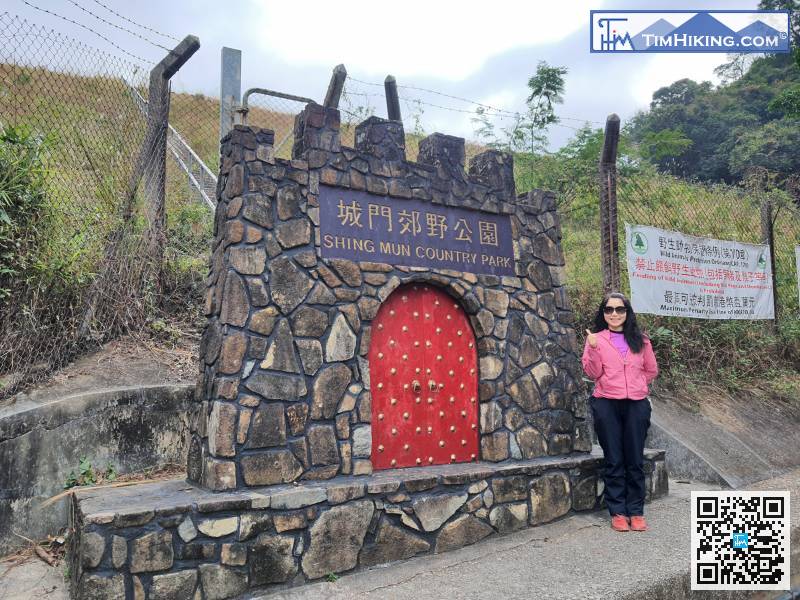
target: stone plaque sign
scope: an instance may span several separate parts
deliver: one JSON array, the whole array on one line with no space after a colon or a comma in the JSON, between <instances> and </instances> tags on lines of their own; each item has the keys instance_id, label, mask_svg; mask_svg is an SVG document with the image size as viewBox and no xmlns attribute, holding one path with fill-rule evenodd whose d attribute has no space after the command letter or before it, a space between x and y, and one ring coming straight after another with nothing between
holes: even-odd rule
<instances>
[{"instance_id":1,"label":"stone plaque sign","mask_svg":"<svg viewBox=\"0 0 800 600\"><path fill-rule=\"evenodd\" d=\"M370 194L366 192L319 185L321 249L323 257L386 263L404 266L436 268L502 276L515 275L510 217L459 208L436 205L416 199L402 199Z\"/></svg>"}]
</instances>

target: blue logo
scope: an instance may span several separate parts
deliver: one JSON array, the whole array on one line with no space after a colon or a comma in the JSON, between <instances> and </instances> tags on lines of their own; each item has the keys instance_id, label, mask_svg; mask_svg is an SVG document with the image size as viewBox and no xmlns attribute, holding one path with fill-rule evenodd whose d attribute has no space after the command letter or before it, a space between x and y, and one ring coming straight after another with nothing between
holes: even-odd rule
<instances>
[{"instance_id":1,"label":"blue logo","mask_svg":"<svg viewBox=\"0 0 800 600\"><path fill-rule=\"evenodd\" d=\"M739 10L695 11L633 11L597 11L590 11L590 51L602 53L628 52L757 53L790 53L789 11L743 11Z\"/></svg>"},{"instance_id":2,"label":"blue logo","mask_svg":"<svg viewBox=\"0 0 800 600\"><path fill-rule=\"evenodd\" d=\"M748 533L733 533L732 538L732 547L736 549L748 549Z\"/></svg>"}]
</instances>

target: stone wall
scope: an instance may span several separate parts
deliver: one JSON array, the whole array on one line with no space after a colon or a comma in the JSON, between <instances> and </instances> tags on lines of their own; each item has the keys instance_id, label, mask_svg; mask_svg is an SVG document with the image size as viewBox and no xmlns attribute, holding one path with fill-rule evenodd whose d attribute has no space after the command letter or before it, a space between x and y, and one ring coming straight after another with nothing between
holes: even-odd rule
<instances>
[{"instance_id":1,"label":"stone wall","mask_svg":"<svg viewBox=\"0 0 800 600\"><path fill-rule=\"evenodd\" d=\"M480 460L493 462L590 450L591 444L572 314L568 307L558 221L553 194L537 191L515 195L512 156L492 150L475 157L465 172L463 139L435 133L421 141L418 163L406 162L402 124L372 117L357 127L355 150L340 146L338 110L311 104L296 118L294 160L274 159L272 131L238 126L223 140L213 256L205 309L209 319L201 346L202 381L197 396L204 408L193 429L188 468L189 478L215 491L371 472L371 404L368 360L371 324L383 300L403 283L421 282L440 287L454 298L469 316L476 337L479 363ZM434 205L454 206L510 216L516 275L503 277L375 263L320 258L319 185L366 191L374 195L421 199Z\"/></svg>"},{"instance_id":2,"label":"stone wall","mask_svg":"<svg viewBox=\"0 0 800 600\"><path fill-rule=\"evenodd\" d=\"M78 492L74 503L75 535L70 553L72 597L84 600L179 598L221 599L235 597L255 588L280 589L335 574L417 556L454 550L492 535L503 534L601 506L603 457L597 448L594 452L501 463L461 464L381 471L365 477L338 477L329 481L215 493L174 481L107 490ZM663 451L645 451L647 500L668 493Z\"/></svg>"}]
</instances>

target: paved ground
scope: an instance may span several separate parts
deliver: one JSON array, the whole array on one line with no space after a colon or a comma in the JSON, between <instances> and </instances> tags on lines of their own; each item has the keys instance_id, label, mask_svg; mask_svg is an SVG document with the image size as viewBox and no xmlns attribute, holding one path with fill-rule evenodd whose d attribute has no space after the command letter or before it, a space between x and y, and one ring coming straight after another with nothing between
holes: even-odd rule
<instances>
[{"instance_id":1,"label":"paved ground","mask_svg":"<svg viewBox=\"0 0 800 600\"><path fill-rule=\"evenodd\" d=\"M319 583L259 598L316 599L329 598L403 599L436 598L463 599L480 598L527 599L540 597L555 598L609 598L622 596L623 590L633 590L641 581L653 578L659 573L670 573L688 562L689 490L707 488L670 481L671 495L645 508L652 530L644 533L616 533L609 529L605 512L581 514L546 525L487 540L454 552L409 560L403 563L341 577L336 583Z\"/></svg>"},{"instance_id":2,"label":"paved ground","mask_svg":"<svg viewBox=\"0 0 800 600\"><path fill-rule=\"evenodd\" d=\"M31 558L25 563L10 567L8 563L0 563L0 600L69 600L68 587L63 577L63 564L56 567L50 567L36 558Z\"/></svg>"},{"instance_id":3,"label":"paved ground","mask_svg":"<svg viewBox=\"0 0 800 600\"><path fill-rule=\"evenodd\" d=\"M445 554L428 556L344 576L334 583L319 583L270 594L251 596L260 600L370 599L390 600L447 598L451 600L501 598L505 600L543 598L553 599L636 598L730 598L726 595L690 594L688 590L690 491L710 488L705 484L686 484L671 480L670 495L648 505L645 512L652 530L644 533L617 533L610 530L605 513L580 514L543 526L485 540L475 545ZM50 568L35 559L6 572L6 565L0 563L0 600L67 600L66 586L62 577L63 566ZM792 492L793 556L793 586L800 586L800 475L799 469L784 476L752 485L748 489L787 489ZM758 598L789 598L783 593L770 593Z\"/></svg>"}]
</instances>

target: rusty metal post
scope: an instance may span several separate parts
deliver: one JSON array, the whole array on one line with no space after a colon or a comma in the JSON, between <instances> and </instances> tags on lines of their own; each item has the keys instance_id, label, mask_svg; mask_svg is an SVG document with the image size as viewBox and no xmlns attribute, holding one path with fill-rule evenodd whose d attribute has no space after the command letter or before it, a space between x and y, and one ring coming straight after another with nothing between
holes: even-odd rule
<instances>
[{"instance_id":1,"label":"rusty metal post","mask_svg":"<svg viewBox=\"0 0 800 600\"><path fill-rule=\"evenodd\" d=\"M760 218L762 235L762 243L768 245L770 253L771 281L773 292L773 307L774 315L773 326L777 332L778 320L778 293L775 258L774 229L774 213L772 203L769 198L763 198L761 204Z\"/></svg>"},{"instance_id":2,"label":"rusty metal post","mask_svg":"<svg viewBox=\"0 0 800 600\"><path fill-rule=\"evenodd\" d=\"M146 235L147 258L155 267L154 283L156 298L161 298L164 248L166 243L165 191L166 175L166 153L170 92L169 80L201 46L196 36L188 35L151 70L149 84L147 124L147 132L140 159L144 179L145 213L148 225Z\"/></svg>"},{"instance_id":3,"label":"rusty metal post","mask_svg":"<svg viewBox=\"0 0 800 600\"><path fill-rule=\"evenodd\" d=\"M620 274L618 232L617 209L617 171L616 164L620 125L620 119L616 114L612 114L607 117L604 140L599 167L600 189L600 206L601 253L604 293L620 290Z\"/></svg>"},{"instance_id":4,"label":"rusty metal post","mask_svg":"<svg viewBox=\"0 0 800 600\"><path fill-rule=\"evenodd\" d=\"M342 64L335 66L323 104L323 106L330 108L338 108L338 106L347 75L346 67Z\"/></svg>"},{"instance_id":5,"label":"rusty metal post","mask_svg":"<svg viewBox=\"0 0 800 600\"><path fill-rule=\"evenodd\" d=\"M389 120L398 121L402 121L399 99L397 88L396 80L394 76L388 75L385 79L384 85L385 89L385 94L387 106L387 115Z\"/></svg>"}]
</instances>

